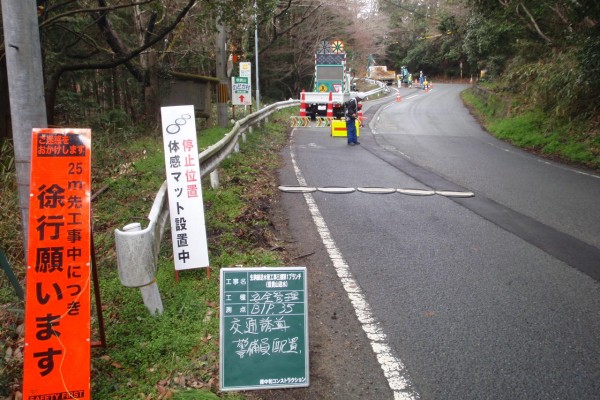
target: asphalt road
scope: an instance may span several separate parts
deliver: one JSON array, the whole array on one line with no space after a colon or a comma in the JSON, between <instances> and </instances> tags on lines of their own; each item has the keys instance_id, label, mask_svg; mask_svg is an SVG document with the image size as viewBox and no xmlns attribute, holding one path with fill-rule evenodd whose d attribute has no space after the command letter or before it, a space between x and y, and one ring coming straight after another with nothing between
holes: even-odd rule
<instances>
[{"instance_id":1,"label":"asphalt road","mask_svg":"<svg viewBox=\"0 0 600 400\"><path fill-rule=\"evenodd\" d=\"M362 330L361 336L374 350L371 355L360 355L370 374L380 375L368 380L390 386L352 396L351 383L347 384L342 398L451 399L600 399L600 253L600 176L538 158L492 138L476 123L458 97L464 86L439 84L429 92L401 88L402 100L397 102L394 96L364 105L368 123L360 132L360 146L348 146L343 138L330 136L327 128L295 128L286 156L287 162L280 175L281 184L323 187L422 189L474 193L472 198L455 198L442 195L414 196L399 193L379 194L358 191L342 194L317 191L309 194L283 193L291 228L300 241L320 242L328 261L323 261L322 270L335 271L340 282L330 283L332 292L346 289L347 296L335 296L336 301L354 306L355 314L350 316ZM320 282L314 290L322 292L328 282Z\"/></svg>"}]
</instances>

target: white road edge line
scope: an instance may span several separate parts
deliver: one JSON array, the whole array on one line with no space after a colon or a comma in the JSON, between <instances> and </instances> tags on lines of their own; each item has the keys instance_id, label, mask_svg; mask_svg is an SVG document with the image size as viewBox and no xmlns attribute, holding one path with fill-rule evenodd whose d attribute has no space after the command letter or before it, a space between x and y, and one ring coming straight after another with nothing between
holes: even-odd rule
<instances>
[{"instance_id":1,"label":"white road edge line","mask_svg":"<svg viewBox=\"0 0 600 400\"><path fill-rule=\"evenodd\" d=\"M537 162L540 162L550 166L570 172L586 176L597 179L600 179L600 176L570 167L555 163L539 157L540 156L529 154L531 153L525 153L525 156L530 156L534 157ZM524 156L509 148L505 148L495 144L491 142L484 142L487 144L495 148L517 155Z\"/></svg>"},{"instance_id":2,"label":"white road edge line","mask_svg":"<svg viewBox=\"0 0 600 400\"><path fill-rule=\"evenodd\" d=\"M372 348L378 360L390 387L394 394L394 400L417 400L421 397L415 390L404 365L400 359L396 357L387 342L387 337L381 328L379 323L371 313L371 308L358 284L355 280L343 256L336 245L312 195L308 193L303 193L306 202L323 243L352 304L359 321L370 342ZM293 149L295 129L292 129L290 141L290 153L292 163L299 185L306 186L306 182L297 164Z\"/></svg>"}]
</instances>

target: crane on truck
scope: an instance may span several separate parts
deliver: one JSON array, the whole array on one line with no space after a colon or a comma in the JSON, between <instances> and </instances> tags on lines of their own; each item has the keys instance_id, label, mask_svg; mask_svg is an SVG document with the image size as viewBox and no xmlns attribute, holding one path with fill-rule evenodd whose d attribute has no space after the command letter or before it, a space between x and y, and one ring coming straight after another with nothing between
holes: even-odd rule
<instances>
[{"instance_id":1,"label":"crane on truck","mask_svg":"<svg viewBox=\"0 0 600 400\"><path fill-rule=\"evenodd\" d=\"M396 72L392 70L388 70L387 66L375 65L376 63L374 58L372 54L370 54L367 63L367 77L371 79L383 82L389 85L395 83L396 79Z\"/></svg>"}]
</instances>

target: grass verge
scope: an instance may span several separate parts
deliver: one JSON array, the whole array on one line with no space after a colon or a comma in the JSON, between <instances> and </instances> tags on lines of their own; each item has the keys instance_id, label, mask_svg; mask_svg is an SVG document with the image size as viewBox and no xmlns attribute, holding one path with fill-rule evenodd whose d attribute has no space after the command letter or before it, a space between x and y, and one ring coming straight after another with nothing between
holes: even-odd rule
<instances>
[{"instance_id":1,"label":"grass verge","mask_svg":"<svg viewBox=\"0 0 600 400\"><path fill-rule=\"evenodd\" d=\"M525 108L520 106L516 99L506 100L490 91L468 89L462 93L463 100L489 132L495 136L512 144L546 157L583 166L595 170L600 170L600 132L585 121L567 120L551 116L538 109Z\"/></svg>"},{"instance_id":2,"label":"grass verge","mask_svg":"<svg viewBox=\"0 0 600 400\"><path fill-rule=\"evenodd\" d=\"M146 220L155 195L164 179L163 139L156 134L136 134L115 146L115 138L95 137L93 152L94 170L93 193L101 192L92 203L95 247L108 347L92 349L92 391L94 399L244 399L240 393L218 393L219 291L218 273L220 268L236 265L253 266L285 265L285 257L270 224L269 212L276 190L276 170L279 166L279 149L286 143L289 117L295 109L281 111L270 118L271 122L254 131L240 147L240 151L223 162L219 171L220 188L210 190L208 181L203 182L203 196L212 276L209 280L204 270L182 271L176 283L173 267L170 231L165 232L158 264L157 281L165 310L162 315L155 317L149 315L143 304L139 290L122 286L118 277L114 241L114 229L131 222ZM19 302L6 277L0 274L0 399L18 399L22 376L23 326L23 303ZM10 252L15 271L23 283L25 273L18 247L16 184L13 177L4 182L0 196L0 229L16 231L15 237L0 239L0 246ZM220 139L228 129L213 129L199 133L199 147L204 148ZM98 338L97 321L93 321L94 340Z\"/></svg>"}]
</instances>

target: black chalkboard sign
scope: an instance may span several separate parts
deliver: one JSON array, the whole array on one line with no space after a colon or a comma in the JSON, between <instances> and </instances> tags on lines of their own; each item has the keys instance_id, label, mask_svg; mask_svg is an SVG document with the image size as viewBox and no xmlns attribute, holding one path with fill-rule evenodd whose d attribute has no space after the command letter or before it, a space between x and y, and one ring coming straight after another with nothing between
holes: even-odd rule
<instances>
[{"instance_id":1,"label":"black chalkboard sign","mask_svg":"<svg viewBox=\"0 0 600 400\"><path fill-rule=\"evenodd\" d=\"M222 268L220 278L220 387L222 391L233 390L267 389L309 386L307 290L306 267L261 267L259 268Z\"/></svg>"}]
</instances>

